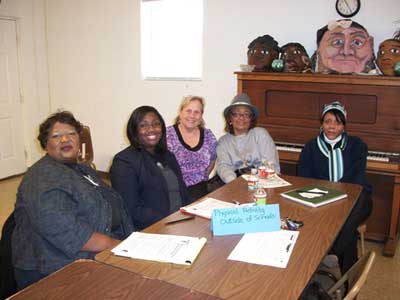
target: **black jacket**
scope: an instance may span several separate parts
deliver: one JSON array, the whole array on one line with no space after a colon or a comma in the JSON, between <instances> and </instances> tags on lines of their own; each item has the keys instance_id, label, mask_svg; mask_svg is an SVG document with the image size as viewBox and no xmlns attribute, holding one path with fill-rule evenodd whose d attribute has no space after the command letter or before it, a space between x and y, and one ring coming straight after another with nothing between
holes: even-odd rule
<instances>
[{"instance_id":1,"label":"black jacket","mask_svg":"<svg viewBox=\"0 0 400 300\"><path fill-rule=\"evenodd\" d=\"M147 227L170 214L170 203L167 183L159 167L156 163L156 160L160 160L163 165L168 165L171 170L176 174L179 184L179 189L182 201L182 205L188 205L188 195L186 186L183 180L180 168L173 154L168 151L163 154L158 155L157 159L145 150L138 150L131 146L115 155L110 171L110 176L113 188L119 192L123 199L136 229L142 229Z\"/></svg>"}]
</instances>

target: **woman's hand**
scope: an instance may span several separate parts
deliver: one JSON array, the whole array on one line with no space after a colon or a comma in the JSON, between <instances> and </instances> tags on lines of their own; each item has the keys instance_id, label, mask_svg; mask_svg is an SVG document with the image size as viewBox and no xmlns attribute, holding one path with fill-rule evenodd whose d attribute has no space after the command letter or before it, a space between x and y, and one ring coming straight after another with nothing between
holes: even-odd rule
<instances>
[{"instance_id":1,"label":"woman's hand","mask_svg":"<svg viewBox=\"0 0 400 300\"><path fill-rule=\"evenodd\" d=\"M90 238L81 249L82 251L97 252L95 253L100 252L107 249L112 248L119 244L122 241L115 239L114 239L106 235L96 232L94 232Z\"/></svg>"}]
</instances>

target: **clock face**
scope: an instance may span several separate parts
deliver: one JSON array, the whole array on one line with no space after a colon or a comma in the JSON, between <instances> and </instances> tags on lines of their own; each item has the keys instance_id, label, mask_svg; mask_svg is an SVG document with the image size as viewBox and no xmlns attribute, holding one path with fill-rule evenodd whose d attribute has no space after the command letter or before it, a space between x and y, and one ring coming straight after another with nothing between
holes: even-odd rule
<instances>
[{"instance_id":1,"label":"clock face","mask_svg":"<svg viewBox=\"0 0 400 300\"><path fill-rule=\"evenodd\" d=\"M359 12L361 4L360 0L337 0L336 3L336 9L338 13L339 14L344 17L346 17L348 18L353 16Z\"/></svg>"}]
</instances>

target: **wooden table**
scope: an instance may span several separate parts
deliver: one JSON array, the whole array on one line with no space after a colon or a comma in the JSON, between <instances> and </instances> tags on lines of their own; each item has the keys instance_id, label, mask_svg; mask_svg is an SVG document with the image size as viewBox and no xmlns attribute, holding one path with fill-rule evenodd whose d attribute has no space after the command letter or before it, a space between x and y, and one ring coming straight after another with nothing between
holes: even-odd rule
<instances>
[{"instance_id":1,"label":"wooden table","mask_svg":"<svg viewBox=\"0 0 400 300\"><path fill-rule=\"evenodd\" d=\"M144 232L197 236L204 236L209 240L192 267L184 267L171 264L132 259L114 256L110 251L105 251L96 255L96 260L152 278L161 280L225 299L263 299L292 300L297 299L324 256L328 251L341 227L344 223L361 191L361 187L357 185L336 183L308 179L299 177L283 176L292 186L267 190L269 203L279 203L281 216L303 221L304 225L301 230L287 267L283 269L228 260L227 258L240 239L242 235L218 236L214 237L210 231L210 221L199 217L193 220L169 225L163 224L169 220L175 218L182 213L178 212L145 229ZM348 193L348 198L317 208L311 208L286 199L280 196L281 192L315 183ZM207 196L228 201L237 200L241 202L250 202L252 198L252 193L247 191L247 183L241 177Z\"/></svg>"},{"instance_id":2,"label":"wooden table","mask_svg":"<svg viewBox=\"0 0 400 300\"><path fill-rule=\"evenodd\" d=\"M140 275L97 262L89 260L78 260L71 264L21 291L10 298L10 300L34 300L38 299L53 300L59 300L64 299L68 300L85 299L102 300L100 299L127 300L131 299L140 300L180 299L185 300L218 300L218 298L174 285L158 280L145 278Z\"/></svg>"}]
</instances>

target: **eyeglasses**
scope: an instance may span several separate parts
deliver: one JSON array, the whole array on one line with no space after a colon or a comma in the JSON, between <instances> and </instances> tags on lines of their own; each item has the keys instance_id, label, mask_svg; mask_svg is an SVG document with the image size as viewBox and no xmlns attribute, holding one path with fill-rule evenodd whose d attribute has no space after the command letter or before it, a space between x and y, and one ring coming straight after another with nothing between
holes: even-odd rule
<instances>
[{"instance_id":1,"label":"eyeglasses","mask_svg":"<svg viewBox=\"0 0 400 300\"><path fill-rule=\"evenodd\" d=\"M60 143L64 136L67 140L71 140L77 138L78 134L76 131L67 131L69 132L58 133L60 132L53 133L50 137L50 139L56 143Z\"/></svg>"},{"instance_id":2,"label":"eyeglasses","mask_svg":"<svg viewBox=\"0 0 400 300\"><path fill-rule=\"evenodd\" d=\"M151 123L143 122L144 123L139 123L138 128L141 130L148 130L152 128L155 129L157 129L161 128L162 125L160 121L155 121Z\"/></svg>"},{"instance_id":3,"label":"eyeglasses","mask_svg":"<svg viewBox=\"0 0 400 300\"><path fill-rule=\"evenodd\" d=\"M252 116L252 114L247 112L246 113L232 112L231 111L231 116L234 118L238 119L242 117L244 119L250 119Z\"/></svg>"}]
</instances>

